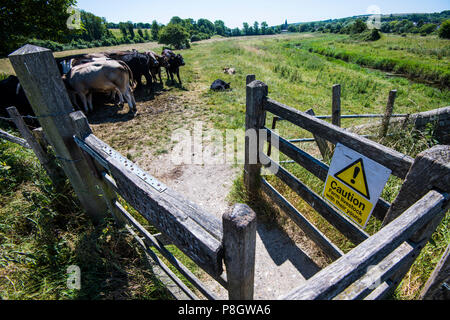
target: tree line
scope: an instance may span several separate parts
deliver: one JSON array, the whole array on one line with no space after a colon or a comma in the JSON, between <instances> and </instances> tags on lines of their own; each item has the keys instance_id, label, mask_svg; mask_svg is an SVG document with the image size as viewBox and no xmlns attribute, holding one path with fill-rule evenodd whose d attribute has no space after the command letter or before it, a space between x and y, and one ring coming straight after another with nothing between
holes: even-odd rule
<instances>
[{"instance_id":1,"label":"tree line","mask_svg":"<svg viewBox=\"0 0 450 320\"><path fill-rule=\"evenodd\" d=\"M70 9L76 5L76 0L2 0L0 15L0 55L5 56L26 43L36 44L57 51L124 44L142 43L151 40L172 46L178 49L190 47L190 43L211 38L216 35L226 37L279 34L284 31L293 32L322 32L356 34L367 31L366 21L368 16L355 17L306 23L290 24L286 23L276 26L269 26L266 21L250 23L244 22L241 28L228 28L223 20L210 21L204 18L196 20L189 18L185 20L175 15L167 25L159 23L155 20L151 23L137 23L129 22L112 23L91 13L84 11L80 12L81 24L79 29L68 29L67 24L74 12ZM380 31L387 33L418 33L424 35L437 33L444 38L450 38L449 32L450 24L450 10L439 13L428 14L394 15L382 16ZM112 29L120 30L119 35Z\"/></svg>"}]
</instances>

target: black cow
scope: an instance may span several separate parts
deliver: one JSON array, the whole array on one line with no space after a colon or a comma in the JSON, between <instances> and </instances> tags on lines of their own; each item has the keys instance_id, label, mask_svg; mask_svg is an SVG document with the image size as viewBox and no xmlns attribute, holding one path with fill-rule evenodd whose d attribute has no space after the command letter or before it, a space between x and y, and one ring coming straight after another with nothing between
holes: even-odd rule
<instances>
[{"instance_id":1,"label":"black cow","mask_svg":"<svg viewBox=\"0 0 450 320\"><path fill-rule=\"evenodd\" d=\"M182 82L180 78L179 69L180 66L185 66L185 63L183 58L180 54L176 54L170 50L168 49L164 49L162 53L162 56L166 59L168 66L164 68L166 68L167 77L171 79L172 83L174 82L174 74L176 74L178 78L180 85L182 85Z\"/></svg>"},{"instance_id":2,"label":"black cow","mask_svg":"<svg viewBox=\"0 0 450 320\"><path fill-rule=\"evenodd\" d=\"M127 64L131 70L133 74L133 78L137 81L137 85L140 86L142 85L142 76L144 76L147 82L148 87L152 84L152 77L150 74L150 68L153 66L154 62L148 55L140 53L136 51L134 51L124 54L117 54L111 53L105 54L110 58L117 60L121 60Z\"/></svg>"},{"instance_id":3,"label":"black cow","mask_svg":"<svg viewBox=\"0 0 450 320\"><path fill-rule=\"evenodd\" d=\"M30 104L21 85L20 84L19 79L15 76L11 75L6 79L0 82L0 116L5 117L9 117L6 109L12 106L16 107L19 112L22 116L35 116ZM38 123L34 120L26 119L26 122L31 125L36 126Z\"/></svg>"},{"instance_id":4,"label":"black cow","mask_svg":"<svg viewBox=\"0 0 450 320\"><path fill-rule=\"evenodd\" d=\"M226 83L225 81L218 79L213 82L210 89L212 90L223 91L229 89L230 89L230 83Z\"/></svg>"}]
</instances>

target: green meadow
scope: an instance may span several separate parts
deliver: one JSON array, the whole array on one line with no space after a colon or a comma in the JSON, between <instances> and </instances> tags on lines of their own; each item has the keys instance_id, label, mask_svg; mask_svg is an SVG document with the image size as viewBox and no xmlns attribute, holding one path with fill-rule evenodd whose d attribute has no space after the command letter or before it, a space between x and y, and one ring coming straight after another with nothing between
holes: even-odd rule
<instances>
[{"instance_id":1,"label":"green meadow","mask_svg":"<svg viewBox=\"0 0 450 320\"><path fill-rule=\"evenodd\" d=\"M247 74L253 74L268 85L271 98L303 111L313 108L317 115L329 115L331 111L332 86L339 83L342 88L342 114L383 114L390 90L398 90L394 112L408 114L450 106L450 94L448 85L450 41L430 37L385 35L377 42L361 42L342 35L296 33L272 36L217 38L192 44L190 49L180 51L187 65L180 70L184 87L169 87L170 94L182 98L185 110L192 110L193 115L187 119L178 113L170 117L171 122L182 127L188 121L200 119L217 129L243 129L245 122L245 82ZM53 190L33 154L0 139L0 249L0 294L1 298L48 299L99 299L110 298L167 299L167 293L149 272L143 271L143 262L135 244L110 222L100 228L92 226L83 215L69 189L63 196ZM448 214L393 297L397 299L415 299L450 241ZM376 141L413 157L437 143L433 138L433 128L429 127L425 132L418 132L413 129L392 126L389 137ZM270 182L346 253L354 246L318 215L281 182L271 177ZM79 293L65 289L65 270L73 261L87 268L90 285ZM319 194L324 184L296 164L285 164L288 169ZM295 233L295 229L282 214L267 204L249 202L269 218ZM312 137L309 133L285 122L280 122L277 128L282 136L289 139ZM382 195L388 202L396 198L402 181L391 177ZM231 202L248 201L239 177L228 197ZM224 92L212 92L208 88L216 78L231 83L231 90ZM155 132L167 132L166 123L154 121L150 136ZM372 120L343 120L343 127L349 128ZM367 232L373 235L380 227L380 223L371 218ZM167 139L155 139L151 149L158 150L166 146ZM158 52L160 48L155 43L139 44L140 51L150 48ZM303 144L302 148L319 156L314 144ZM10 73L8 62L3 60L0 65L0 73ZM236 74L230 75L222 73L224 67L236 68ZM124 284L125 273L130 274L131 283ZM32 253L38 248L43 248L38 255ZM268 126L273 117L268 114ZM107 275L96 279L97 274ZM69 204L72 209L64 210ZM195 273L197 268L190 264Z\"/></svg>"}]
</instances>

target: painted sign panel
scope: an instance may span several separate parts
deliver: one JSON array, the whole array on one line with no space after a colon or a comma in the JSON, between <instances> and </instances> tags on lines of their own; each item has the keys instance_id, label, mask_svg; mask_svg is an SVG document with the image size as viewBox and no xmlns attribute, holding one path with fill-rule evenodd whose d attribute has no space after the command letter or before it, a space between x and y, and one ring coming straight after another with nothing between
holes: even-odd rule
<instances>
[{"instance_id":1,"label":"painted sign panel","mask_svg":"<svg viewBox=\"0 0 450 320\"><path fill-rule=\"evenodd\" d=\"M339 143L336 147L325 185L323 195L326 200L363 228L365 228L372 213L391 174L391 170L347 147Z\"/></svg>"}]
</instances>

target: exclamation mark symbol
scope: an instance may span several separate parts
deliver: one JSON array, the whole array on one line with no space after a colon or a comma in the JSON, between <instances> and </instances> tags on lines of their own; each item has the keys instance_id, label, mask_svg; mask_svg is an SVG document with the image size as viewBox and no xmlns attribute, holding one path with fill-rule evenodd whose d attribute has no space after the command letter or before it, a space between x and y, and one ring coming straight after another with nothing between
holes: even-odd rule
<instances>
[{"instance_id":1,"label":"exclamation mark symbol","mask_svg":"<svg viewBox=\"0 0 450 320\"><path fill-rule=\"evenodd\" d=\"M360 172L360 168L358 167L356 167L354 171L353 178L351 181L352 184L355 184L356 182L355 180Z\"/></svg>"}]
</instances>

